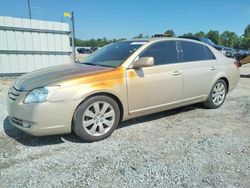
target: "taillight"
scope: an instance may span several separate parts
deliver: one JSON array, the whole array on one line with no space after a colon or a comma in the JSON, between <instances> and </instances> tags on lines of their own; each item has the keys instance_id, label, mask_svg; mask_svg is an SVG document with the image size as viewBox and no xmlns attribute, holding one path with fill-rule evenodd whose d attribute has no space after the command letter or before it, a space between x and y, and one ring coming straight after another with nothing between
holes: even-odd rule
<instances>
[{"instance_id":1,"label":"taillight","mask_svg":"<svg viewBox=\"0 0 250 188\"><path fill-rule=\"evenodd\" d=\"M233 63L235 64L237 68L241 67L241 65L240 61L237 60Z\"/></svg>"}]
</instances>

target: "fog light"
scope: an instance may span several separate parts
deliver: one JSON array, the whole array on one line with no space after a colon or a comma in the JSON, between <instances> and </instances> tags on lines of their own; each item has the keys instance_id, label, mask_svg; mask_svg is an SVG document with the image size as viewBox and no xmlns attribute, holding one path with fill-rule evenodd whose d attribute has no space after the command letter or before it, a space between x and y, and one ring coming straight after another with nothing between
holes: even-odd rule
<instances>
[{"instance_id":1,"label":"fog light","mask_svg":"<svg viewBox=\"0 0 250 188\"><path fill-rule=\"evenodd\" d=\"M29 128L33 125L31 124L33 123L29 122L24 121L23 123L23 127L25 128Z\"/></svg>"}]
</instances>

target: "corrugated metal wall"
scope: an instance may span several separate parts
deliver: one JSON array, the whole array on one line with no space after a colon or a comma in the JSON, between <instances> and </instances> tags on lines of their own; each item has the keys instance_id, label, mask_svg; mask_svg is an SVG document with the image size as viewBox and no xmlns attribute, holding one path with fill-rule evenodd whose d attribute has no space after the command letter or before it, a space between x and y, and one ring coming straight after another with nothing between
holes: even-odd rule
<instances>
[{"instance_id":1,"label":"corrugated metal wall","mask_svg":"<svg viewBox=\"0 0 250 188\"><path fill-rule=\"evenodd\" d=\"M0 17L0 74L17 73L22 73L27 72L41 68L56 65L68 63L71 61L70 56L71 51L70 44L70 35L69 24L65 23L25 19L16 18L8 17Z\"/></svg>"}]
</instances>

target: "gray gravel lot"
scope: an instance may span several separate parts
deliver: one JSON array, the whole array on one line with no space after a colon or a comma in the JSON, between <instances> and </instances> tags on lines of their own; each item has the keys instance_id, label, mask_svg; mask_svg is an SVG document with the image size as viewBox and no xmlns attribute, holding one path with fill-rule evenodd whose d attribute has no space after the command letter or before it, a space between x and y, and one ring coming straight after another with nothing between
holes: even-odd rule
<instances>
[{"instance_id":1,"label":"gray gravel lot","mask_svg":"<svg viewBox=\"0 0 250 188\"><path fill-rule=\"evenodd\" d=\"M1 78L0 84L0 187L109 187L229 187L250 187L250 78L241 78L239 85L234 91L229 94L225 103L221 108L214 110L205 109L200 105L194 105L135 119L122 123L119 129L115 131L111 137L103 141L92 143L84 143L73 134L65 135L41 137L32 137L12 127L7 119L6 106L6 95L7 89L13 80L12 78Z\"/></svg>"}]
</instances>

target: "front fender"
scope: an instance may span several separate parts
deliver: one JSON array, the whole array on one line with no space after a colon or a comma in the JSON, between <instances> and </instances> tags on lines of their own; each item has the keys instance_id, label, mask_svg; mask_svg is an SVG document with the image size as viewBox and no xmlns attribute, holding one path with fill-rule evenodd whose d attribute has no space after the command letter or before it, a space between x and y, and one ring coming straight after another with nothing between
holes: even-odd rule
<instances>
[{"instance_id":1,"label":"front fender","mask_svg":"<svg viewBox=\"0 0 250 188\"><path fill-rule=\"evenodd\" d=\"M85 84L72 86L64 88L64 87L58 89L54 95L48 100L52 102L67 101L72 101L76 102L76 109L83 100L92 95L103 93L106 93L114 96L121 102L123 109L124 112L123 117L126 117L125 113L126 114L128 110L127 105L127 94L126 90L125 85L115 84L117 85L105 85L104 83L101 83L97 84L90 84L92 85Z\"/></svg>"}]
</instances>

